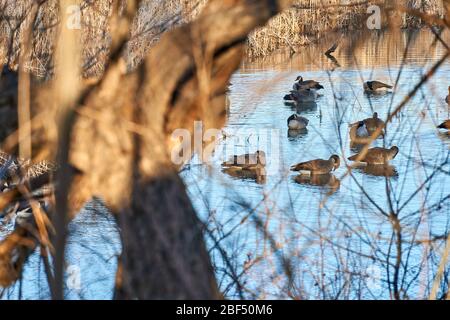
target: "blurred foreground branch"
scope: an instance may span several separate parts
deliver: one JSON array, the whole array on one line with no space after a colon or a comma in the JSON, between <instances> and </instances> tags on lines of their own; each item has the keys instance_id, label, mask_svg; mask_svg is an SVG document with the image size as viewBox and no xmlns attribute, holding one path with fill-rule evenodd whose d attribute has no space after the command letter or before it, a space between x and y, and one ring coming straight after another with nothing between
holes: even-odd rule
<instances>
[{"instance_id":1,"label":"blurred foreground branch","mask_svg":"<svg viewBox=\"0 0 450 320\"><path fill-rule=\"evenodd\" d=\"M119 54L128 40L122 36L131 34L118 27L123 13L114 10L110 20L113 50L101 79L93 84L84 84L78 89L74 88L63 102L73 116L68 116L58 122L60 129L55 133L53 121L44 122L40 128L33 130L34 141L37 146L35 155L59 161L58 166L66 169L57 173L57 182L64 184L64 190L57 195L58 214L68 214L69 219L87 202L94 197L100 197L117 217L122 231L123 251L117 282L116 299L207 299L219 297L214 275L203 240L202 229L178 172L178 168L170 161L170 133L177 128L185 128L193 131L193 121L201 119L206 127L220 128L225 122L226 89L231 75L240 65L247 35L289 4L288 0L254 1L245 0L221 1L212 0L197 20L165 34L136 71L127 74L124 61ZM54 103L54 95L59 93L58 83L71 68L61 68L54 80L44 84L34 83L31 100L32 114L48 114L50 119L54 119L55 111L63 106ZM27 240L35 241L35 237L20 233L22 241L5 240L3 244L11 252L18 250L25 252L20 260L13 262L9 255L1 255L3 286L11 285L19 276L19 272L11 273L10 265L25 262L30 246ZM59 216L59 226L55 225L58 244L55 250L64 250L66 217ZM135 17L139 1L128 1L124 17ZM56 282L56 298L62 298L62 274L60 270ZM71 170L75 169L78 174L72 179ZM64 254L59 253L59 269ZM63 140L66 133L70 139Z\"/></svg>"}]
</instances>

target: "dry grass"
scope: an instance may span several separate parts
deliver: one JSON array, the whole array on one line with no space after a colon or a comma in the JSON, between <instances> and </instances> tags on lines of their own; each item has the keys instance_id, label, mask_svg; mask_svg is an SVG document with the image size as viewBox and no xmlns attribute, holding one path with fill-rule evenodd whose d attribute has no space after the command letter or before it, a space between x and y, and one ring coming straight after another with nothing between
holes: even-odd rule
<instances>
[{"instance_id":1,"label":"dry grass","mask_svg":"<svg viewBox=\"0 0 450 320\"><path fill-rule=\"evenodd\" d=\"M362 23L367 6L366 4L360 6L344 7L335 7L335 5L339 5L340 1L336 0L328 1L325 8L323 1L308 1L300 0L295 7L273 18L266 27L257 30L250 35L248 52L251 57L265 56L278 48L287 46L295 50L294 47L308 44L320 37L327 31L332 30L339 30L355 28Z\"/></svg>"},{"instance_id":2,"label":"dry grass","mask_svg":"<svg viewBox=\"0 0 450 320\"><path fill-rule=\"evenodd\" d=\"M295 51L295 47L307 45L322 37L329 31L359 30L366 27L367 9L370 4L381 3L387 3L384 1L347 0L345 6L341 0L297 0L292 8L276 16L265 26L254 31L249 37L247 55L252 58L266 56L279 48L288 47ZM181 13L183 22L190 21L198 15L208 0L193 0L189 1L177 0L171 0L164 3L154 2L161 7L167 6L163 9L166 13ZM409 9L416 9L428 14L441 16L445 15L442 0L403 0L401 1L387 1L390 5L401 5ZM401 16L400 28L413 27L421 27L421 20L414 16L395 12L390 15ZM160 12L159 9L152 12Z\"/></svg>"},{"instance_id":3,"label":"dry grass","mask_svg":"<svg viewBox=\"0 0 450 320\"><path fill-rule=\"evenodd\" d=\"M388 68L391 62L398 58L398 52L404 52L408 45L408 37L404 36L409 33L408 29L400 32L372 33L361 31L356 31L351 36L341 38L338 49L332 54L342 68L353 68L355 67L370 70L374 68ZM240 69L245 72L251 70L268 68L282 72L294 70L312 71L333 70L336 66L335 62L323 54L333 43L336 39L336 35L332 34L321 39L318 43L302 48L301 54L291 56L289 50L280 49L273 53L263 59L246 59ZM413 32L414 43L420 43L423 45L414 47L415 52L406 58L406 62L413 64L419 63L420 57L425 57L436 60L440 58L442 53L439 46L434 45L435 39L429 36L429 31L424 28ZM441 33L441 37L446 43L450 43L450 32L445 30ZM348 61L347 56L355 56L354 61Z\"/></svg>"},{"instance_id":4,"label":"dry grass","mask_svg":"<svg viewBox=\"0 0 450 320\"><path fill-rule=\"evenodd\" d=\"M345 6L342 0L297 0L292 8L273 18L268 25L253 32L248 39L248 57L257 57L266 56L281 47L289 47L296 52L296 47L309 44L324 36L331 31L339 31L361 29L365 28L368 14L366 12L369 5L381 1L348 0ZM136 66L164 32L180 24L188 22L197 17L208 0L181 0L157 1L144 0L134 22L127 54L128 66L132 69ZM112 0L99 0L94 2L85 0L81 2L81 28L83 63L83 76L88 77L96 77L103 73L104 63L109 53L111 42L108 20L112 9ZM41 5L38 16L34 24L34 34L30 62L25 66L39 77L48 78L53 75L53 49L59 14L56 0L48 0ZM7 64L13 70L17 70L20 53L19 47L26 19L29 15L27 9L33 1L27 0L19 3L9 0L0 0L0 64ZM400 4L406 8L419 10L424 13L442 16L444 11L442 0L404 0L400 1L387 1L392 5ZM400 27L416 27L421 25L419 18L401 14Z\"/></svg>"},{"instance_id":5,"label":"dry grass","mask_svg":"<svg viewBox=\"0 0 450 320\"><path fill-rule=\"evenodd\" d=\"M366 28L367 9L370 4L379 3L381 1L371 1L351 0L347 1L348 5L342 6L343 1L337 0L297 0L293 8L273 18L267 26L253 32L249 37L248 56L255 57L265 56L279 48L284 47L290 47L294 51L297 46L306 45L324 36L330 31L358 30ZM396 5L400 4L409 9L417 9L425 13L436 15L443 17L444 13L443 5L441 0L404 0L390 3ZM419 18L406 15L402 15L401 23L399 27L403 28L412 27L418 27L422 24ZM399 12L394 12L393 15L399 15Z\"/></svg>"}]
</instances>

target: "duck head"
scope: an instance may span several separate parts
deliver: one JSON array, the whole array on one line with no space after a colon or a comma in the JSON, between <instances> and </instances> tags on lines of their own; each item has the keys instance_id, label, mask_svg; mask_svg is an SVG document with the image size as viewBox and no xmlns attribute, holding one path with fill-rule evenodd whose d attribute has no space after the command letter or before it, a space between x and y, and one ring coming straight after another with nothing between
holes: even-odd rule
<instances>
[{"instance_id":1,"label":"duck head","mask_svg":"<svg viewBox=\"0 0 450 320\"><path fill-rule=\"evenodd\" d=\"M293 95L292 94L288 94L286 95L285 95L283 99L287 101L290 100L294 100L293 97Z\"/></svg>"},{"instance_id":2,"label":"duck head","mask_svg":"<svg viewBox=\"0 0 450 320\"><path fill-rule=\"evenodd\" d=\"M359 121L357 127L359 129L365 126L365 122L363 121Z\"/></svg>"},{"instance_id":3,"label":"duck head","mask_svg":"<svg viewBox=\"0 0 450 320\"><path fill-rule=\"evenodd\" d=\"M340 157L337 155L333 155L330 157L330 161L334 162L333 163L334 170L338 169L340 166Z\"/></svg>"},{"instance_id":4,"label":"duck head","mask_svg":"<svg viewBox=\"0 0 450 320\"><path fill-rule=\"evenodd\" d=\"M303 77L302 76L298 76L296 79L296 82L303 82Z\"/></svg>"},{"instance_id":5,"label":"duck head","mask_svg":"<svg viewBox=\"0 0 450 320\"><path fill-rule=\"evenodd\" d=\"M288 126L291 121L296 120L305 124L306 125L310 124L309 123L309 120L305 118L300 116L296 113L295 113L293 114L289 117L287 121L288 124Z\"/></svg>"},{"instance_id":6,"label":"duck head","mask_svg":"<svg viewBox=\"0 0 450 320\"><path fill-rule=\"evenodd\" d=\"M390 148L391 153L392 155L392 159L396 157L399 151L399 148L396 146L394 146Z\"/></svg>"},{"instance_id":7,"label":"duck head","mask_svg":"<svg viewBox=\"0 0 450 320\"><path fill-rule=\"evenodd\" d=\"M374 111L373 116L374 119L378 119L378 114L379 113L375 112Z\"/></svg>"},{"instance_id":8,"label":"duck head","mask_svg":"<svg viewBox=\"0 0 450 320\"><path fill-rule=\"evenodd\" d=\"M288 125L290 121L294 120L298 120L299 118L299 116L295 113L296 114L292 114L288 119Z\"/></svg>"}]
</instances>

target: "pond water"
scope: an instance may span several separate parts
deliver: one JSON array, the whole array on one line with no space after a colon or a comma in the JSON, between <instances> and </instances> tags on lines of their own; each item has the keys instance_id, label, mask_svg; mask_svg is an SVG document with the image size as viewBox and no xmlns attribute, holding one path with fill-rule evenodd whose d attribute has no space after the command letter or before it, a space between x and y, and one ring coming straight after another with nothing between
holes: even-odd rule
<instances>
[{"instance_id":1,"label":"pond water","mask_svg":"<svg viewBox=\"0 0 450 320\"><path fill-rule=\"evenodd\" d=\"M69 236L67 241L66 262L66 283L65 294L66 298L74 300L83 299L112 299L117 267L117 258L121 253L120 235L114 219L100 200L95 199L82 210L69 225ZM44 266L39 250L36 250L29 258L23 270L22 279L3 293L2 299L50 299L51 297ZM0 232L1 239L7 232ZM13 226L9 225L11 231Z\"/></svg>"},{"instance_id":2,"label":"pond water","mask_svg":"<svg viewBox=\"0 0 450 320\"><path fill-rule=\"evenodd\" d=\"M335 54L336 64L322 54L333 44L329 41L303 49L293 56L281 53L265 60L245 63L232 79L228 123L224 129L225 137L216 150L215 157L211 165L192 165L184 174L192 199L209 227L209 238L221 288L229 297L276 298L393 298L395 281L402 297L427 298L445 242L440 241L424 244L420 241L446 235L450 221L449 178L449 136L437 131L436 126L449 117L449 106L444 102L450 83L450 64L448 59L388 125L385 137L374 142L373 146L399 146L400 152L391 165L392 177L386 177L368 169L356 169L349 172L345 162L333 175L341 183L338 190L320 184L320 180L300 185L293 180L297 174L289 171L291 165L307 160L319 158L327 159L334 153L345 159L354 154L350 146L349 124L372 116L375 110L383 120L403 101L428 70L445 54L443 45L433 43L434 37L429 31L365 36L365 42L343 42ZM233 178L221 172L221 161L231 155L252 152L264 150L268 159L266 184L258 184L254 181ZM295 108L285 105L282 98L291 88L298 75L319 81L325 88L317 103ZM364 95L362 83L368 80L378 80L397 85L392 94L370 96ZM287 118L295 112L309 119L308 132L294 136L288 134ZM386 214L397 213L401 228L401 248L397 248L392 224ZM220 240L221 251L213 245ZM238 277L242 285L233 284ZM397 255L400 261L396 269Z\"/></svg>"},{"instance_id":3,"label":"pond water","mask_svg":"<svg viewBox=\"0 0 450 320\"><path fill-rule=\"evenodd\" d=\"M374 146L399 146L400 152L392 162L391 175L387 177L363 168L349 170L345 159L354 154L349 139L349 124L370 117L375 110L383 120L403 101L428 70L445 54L445 49L429 31L363 35L359 41L341 40L334 62L323 54L334 40L329 38L316 45L301 49L294 56L281 52L257 61L246 61L232 79L230 87L228 121L210 164L202 164L194 159L181 173L197 211L206 228L205 236L220 288L228 298L371 299L392 299L396 292L403 298L421 299L429 296L444 249L450 221L450 140L448 135L437 130L436 125L449 117L450 109L445 100L450 82L450 64L448 58L428 82L420 88L388 126L385 137L374 142ZM71 282L76 287L68 290L68 298L77 299L89 298L111 299L117 258L121 249L117 228L100 203L94 201L70 225L71 235L68 245L68 262L82 278ZM263 150L267 154L266 183L232 177L222 172L221 162L230 155L252 152ZM315 158L327 159L333 154L338 154L343 162L332 178L338 188L331 188L316 181L300 184L293 180L297 175L289 170L291 165ZM43 267L37 253L30 258L24 272L23 281L5 292L3 299L25 299L49 298ZM291 88L298 75L321 82L325 88L316 103L297 108L283 104L283 97ZM368 96L363 93L362 82L374 79L397 85L392 94ZM289 135L286 120L295 112L309 119L308 131L297 135ZM449 267L443 271L437 296L447 290ZM399 221L398 233L394 231L390 213L396 214ZM449 44L450 34L442 34L442 39Z\"/></svg>"}]
</instances>

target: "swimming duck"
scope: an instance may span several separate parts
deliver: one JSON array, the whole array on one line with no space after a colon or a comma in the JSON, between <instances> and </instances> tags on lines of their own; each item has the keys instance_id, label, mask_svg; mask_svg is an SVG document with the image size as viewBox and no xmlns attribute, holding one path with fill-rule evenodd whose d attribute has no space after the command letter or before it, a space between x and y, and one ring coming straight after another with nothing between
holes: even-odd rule
<instances>
[{"instance_id":1,"label":"swimming duck","mask_svg":"<svg viewBox=\"0 0 450 320\"><path fill-rule=\"evenodd\" d=\"M283 99L286 101L291 102L297 102L298 100L303 101L314 101L317 99L318 95L314 90L308 89L303 89L301 90L291 90L289 94L285 95Z\"/></svg>"},{"instance_id":2,"label":"swimming duck","mask_svg":"<svg viewBox=\"0 0 450 320\"><path fill-rule=\"evenodd\" d=\"M368 81L364 83L364 90L367 92L375 92L382 89L390 89L394 88L390 85L386 84L382 82L376 81Z\"/></svg>"},{"instance_id":3,"label":"swimming duck","mask_svg":"<svg viewBox=\"0 0 450 320\"><path fill-rule=\"evenodd\" d=\"M449 85L448 90L449 94L448 95L446 98L446 100L444 101L448 102L446 103L450 105L450 87Z\"/></svg>"},{"instance_id":4,"label":"swimming duck","mask_svg":"<svg viewBox=\"0 0 450 320\"><path fill-rule=\"evenodd\" d=\"M384 121L379 118L377 112L374 112L372 117L370 118L364 119L363 121L370 135L371 135L376 131L385 127L385 125Z\"/></svg>"},{"instance_id":5,"label":"swimming duck","mask_svg":"<svg viewBox=\"0 0 450 320\"><path fill-rule=\"evenodd\" d=\"M450 119L443 122L443 123L438 126L438 128L443 129L450 130Z\"/></svg>"},{"instance_id":6,"label":"swimming duck","mask_svg":"<svg viewBox=\"0 0 450 320\"><path fill-rule=\"evenodd\" d=\"M288 128L291 130L300 130L304 129L308 126L309 122L309 120L296 114L294 114L290 116L287 121Z\"/></svg>"},{"instance_id":7,"label":"swimming duck","mask_svg":"<svg viewBox=\"0 0 450 320\"><path fill-rule=\"evenodd\" d=\"M300 163L291 167L291 170L294 171L308 172L311 174L328 174L332 171L336 170L340 165L340 158L336 155L332 155L328 160L318 159Z\"/></svg>"},{"instance_id":8,"label":"swimming duck","mask_svg":"<svg viewBox=\"0 0 450 320\"><path fill-rule=\"evenodd\" d=\"M365 140L370 136L368 131L365 125L364 121L360 121L356 123L350 125L351 129L350 130L350 135L351 141L354 141Z\"/></svg>"},{"instance_id":9,"label":"swimming duck","mask_svg":"<svg viewBox=\"0 0 450 320\"><path fill-rule=\"evenodd\" d=\"M302 76L298 76L296 80L293 87L293 90L297 91L300 90L308 89L315 90L320 90L325 88L318 82L313 80L303 80L303 78Z\"/></svg>"},{"instance_id":10,"label":"swimming duck","mask_svg":"<svg viewBox=\"0 0 450 320\"><path fill-rule=\"evenodd\" d=\"M377 112L375 112L372 117L373 118L368 118L350 125L351 129L350 130L350 137L353 142L362 142L373 135L380 128L380 133L377 137L384 135L383 129L385 125L384 121L379 118Z\"/></svg>"},{"instance_id":11,"label":"swimming duck","mask_svg":"<svg viewBox=\"0 0 450 320\"><path fill-rule=\"evenodd\" d=\"M377 165L388 164L389 161L394 159L397 155L400 149L396 146L394 146L389 149L377 147L369 149L363 158L360 153L348 158L348 160L362 162L373 165Z\"/></svg>"},{"instance_id":12,"label":"swimming duck","mask_svg":"<svg viewBox=\"0 0 450 320\"><path fill-rule=\"evenodd\" d=\"M222 166L227 167L242 167L260 164L264 166L266 165L266 156L264 151L257 150L254 154L235 155L232 157L227 161L222 163Z\"/></svg>"}]
</instances>

